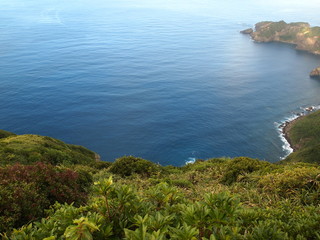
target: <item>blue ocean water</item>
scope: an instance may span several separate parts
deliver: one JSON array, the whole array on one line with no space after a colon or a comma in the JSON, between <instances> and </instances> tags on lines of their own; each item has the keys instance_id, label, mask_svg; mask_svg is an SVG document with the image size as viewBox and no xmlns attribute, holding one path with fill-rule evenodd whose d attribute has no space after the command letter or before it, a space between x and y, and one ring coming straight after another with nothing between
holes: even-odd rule
<instances>
[{"instance_id":1,"label":"blue ocean water","mask_svg":"<svg viewBox=\"0 0 320 240\"><path fill-rule=\"evenodd\" d=\"M87 0L72 1L36 0L2 0L0 7L0 128L20 134L28 133L52 136L67 142L85 146L100 154L103 160L111 161L124 155L134 155L163 164L182 165L190 159L229 156L248 156L274 162L286 155L276 125L303 107L320 104L320 81L308 78L309 71L320 64L320 57L295 50L293 46L276 43L253 43L248 36L239 34L240 30L250 27L255 23L264 20L306 21L320 26L319 9L315 1L278 1L274 4L251 0L237 1L180 0L172 1L121 0L117 1Z\"/></svg>"}]
</instances>

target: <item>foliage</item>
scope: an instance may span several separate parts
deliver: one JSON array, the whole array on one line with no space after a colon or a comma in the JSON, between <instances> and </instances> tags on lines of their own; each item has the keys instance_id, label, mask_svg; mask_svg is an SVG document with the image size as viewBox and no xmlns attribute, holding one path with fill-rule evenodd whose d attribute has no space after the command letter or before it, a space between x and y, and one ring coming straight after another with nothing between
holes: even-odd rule
<instances>
[{"instance_id":1,"label":"foliage","mask_svg":"<svg viewBox=\"0 0 320 240\"><path fill-rule=\"evenodd\" d=\"M224 173L223 177L221 181L226 184L232 184L232 183L237 181L239 177L239 176L243 176L249 173L251 173L258 170L268 168L266 167L271 167L271 164L267 162L260 161L256 159L252 159L247 157L238 157L228 162L227 167Z\"/></svg>"},{"instance_id":2,"label":"foliage","mask_svg":"<svg viewBox=\"0 0 320 240\"><path fill-rule=\"evenodd\" d=\"M87 191L90 184L90 180L88 177L84 182L79 173L69 169L60 169L51 165L40 163L35 164L26 166L26 165L17 164L1 168L0 169L0 231L8 230L11 227L15 227L19 226L44 215L44 209L55 203L56 201L61 202L80 204L85 202L87 195Z\"/></svg>"},{"instance_id":3,"label":"foliage","mask_svg":"<svg viewBox=\"0 0 320 240\"><path fill-rule=\"evenodd\" d=\"M307 35L309 37L319 37L320 35L320 27L316 26L318 27L314 27L310 28L310 30Z\"/></svg>"},{"instance_id":4,"label":"foliage","mask_svg":"<svg viewBox=\"0 0 320 240\"><path fill-rule=\"evenodd\" d=\"M0 139L3 138L5 138L11 136L15 136L16 134L3 130L0 129Z\"/></svg>"},{"instance_id":5,"label":"foliage","mask_svg":"<svg viewBox=\"0 0 320 240\"><path fill-rule=\"evenodd\" d=\"M268 38L274 36L276 33L281 31L285 29L286 28L288 24L287 23L283 21L278 21L280 22L264 22L256 24L256 29L259 30L259 35L263 37L267 37ZM264 24L267 23L266 25ZM262 26L264 27L261 27Z\"/></svg>"},{"instance_id":6,"label":"foliage","mask_svg":"<svg viewBox=\"0 0 320 240\"><path fill-rule=\"evenodd\" d=\"M240 199L233 194L222 192L218 194L206 193L200 201L191 201L184 197L184 193L177 188L171 187L165 183L161 183L155 186L148 188L143 191L138 191L130 187L113 181L111 177L95 183L94 194L86 206L77 207L66 204L55 204L49 212L49 216L39 221L3 235L3 239L126 239L138 240L143 239L157 240L166 239L268 239L317 239L320 233L320 209L318 205L303 206L286 200L280 200L277 204L266 207L246 207L240 203Z\"/></svg>"},{"instance_id":7,"label":"foliage","mask_svg":"<svg viewBox=\"0 0 320 240\"><path fill-rule=\"evenodd\" d=\"M303 162L316 163L320 163L320 110L304 117L293 123L291 127L289 133L289 137L293 146L294 146L297 151L287 157L285 161L290 162Z\"/></svg>"},{"instance_id":8,"label":"foliage","mask_svg":"<svg viewBox=\"0 0 320 240\"><path fill-rule=\"evenodd\" d=\"M102 170L100 169L105 169L109 168L112 164L111 162L101 161L96 161L92 162L88 165L91 167L95 169Z\"/></svg>"},{"instance_id":9,"label":"foliage","mask_svg":"<svg viewBox=\"0 0 320 240\"><path fill-rule=\"evenodd\" d=\"M308 190L310 193L314 191L320 191L320 184L319 180L320 169L316 167L308 167L299 166L291 168L285 168L284 171L278 172L280 171L275 171L269 174L262 176L259 181L260 186L266 190L275 192L280 195L284 196L291 195L296 195L304 190ZM318 201L312 203L318 204Z\"/></svg>"},{"instance_id":10,"label":"foliage","mask_svg":"<svg viewBox=\"0 0 320 240\"><path fill-rule=\"evenodd\" d=\"M56 139L48 137L35 135L13 135L8 137L0 139L0 164L12 164L17 163L28 164L41 161L42 162L46 162L54 165L63 164L89 164L95 161L95 154L91 151L83 147L64 143Z\"/></svg>"},{"instance_id":11,"label":"foliage","mask_svg":"<svg viewBox=\"0 0 320 240\"><path fill-rule=\"evenodd\" d=\"M134 175L132 174L138 174L144 176L149 177L159 171L159 166L152 162L141 158L130 156L125 156L120 158L119 158L111 165L110 169L109 169L112 173L121 175L122 177Z\"/></svg>"}]
</instances>

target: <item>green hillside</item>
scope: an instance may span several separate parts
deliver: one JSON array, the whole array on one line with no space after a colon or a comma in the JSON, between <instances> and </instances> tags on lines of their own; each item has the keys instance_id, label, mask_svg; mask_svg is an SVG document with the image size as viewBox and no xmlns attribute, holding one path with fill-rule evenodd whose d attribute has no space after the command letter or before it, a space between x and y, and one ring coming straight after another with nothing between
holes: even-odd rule
<instances>
[{"instance_id":1,"label":"green hillside","mask_svg":"<svg viewBox=\"0 0 320 240\"><path fill-rule=\"evenodd\" d=\"M290 140L292 144L296 150L295 152L289 155L285 161L298 162L320 163L320 111L317 111L300 119L293 124L290 130L289 135Z\"/></svg>"},{"instance_id":2,"label":"green hillside","mask_svg":"<svg viewBox=\"0 0 320 240\"><path fill-rule=\"evenodd\" d=\"M312 27L307 23L301 22L287 23L284 21L275 22L267 21L256 23L255 27L255 31L248 32L255 41L260 42L281 42L288 43L296 45L297 49L304 50L308 51L312 53L319 54L320 48L320 43L319 39L320 33L320 27ZM243 33L247 33L244 30Z\"/></svg>"},{"instance_id":3,"label":"green hillside","mask_svg":"<svg viewBox=\"0 0 320 240\"><path fill-rule=\"evenodd\" d=\"M0 165L18 163L28 164L40 161L50 163L54 165L63 164L87 164L95 162L95 153L81 146L67 144L59 140L49 137L29 134L25 135L17 135L4 131L0 131L0 154Z\"/></svg>"}]
</instances>

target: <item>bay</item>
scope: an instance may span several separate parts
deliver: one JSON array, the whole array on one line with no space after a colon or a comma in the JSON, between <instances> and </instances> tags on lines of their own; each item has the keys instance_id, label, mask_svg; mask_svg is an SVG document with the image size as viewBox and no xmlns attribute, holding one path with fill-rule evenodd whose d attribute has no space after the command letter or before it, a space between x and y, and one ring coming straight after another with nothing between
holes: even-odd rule
<instances>
[{"instance_id":1,"label":"bay","mask_svg":"<svg viewBox=\"0 0 320 240\"><path fill-rule=\"evenodd\" d=\"M111 161L124 155L134 155L165 165L170 164L179 166L190 160L197 158L248 156L274 162L286 155L277 127L279 123L304 107L320 104L320 82L309 78L308 73L320 63L320 57L295 50L293 46L276 43L255 43L247 36L239 34L240 30L250 27L255 23L264 20L304 21L320 26L318 15L319 9L314 1L278 1L274 3L265 3L258 1L187 1L154 1L134 0L112 1L91 0L69 1L12 0L0 2L0 125L2 129L21 134L30 133L51 136L67 142L85 146L101 155L103 160Z\"/></svg>"}]
</instances>

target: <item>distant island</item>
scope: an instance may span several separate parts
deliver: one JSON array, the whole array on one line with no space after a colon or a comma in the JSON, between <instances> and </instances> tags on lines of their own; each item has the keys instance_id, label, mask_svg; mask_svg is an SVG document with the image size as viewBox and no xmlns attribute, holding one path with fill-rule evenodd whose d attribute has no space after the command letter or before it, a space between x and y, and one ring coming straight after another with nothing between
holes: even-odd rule
<instances>
[{"instance_id":1,"label":"distant island","mask_svg":"<svg viewBox=\"0 0 320 240\"><path fill-rule=\"evenodd\" d=\"M296 49L306 51L320 56L320 27L311 27L309 23L301 22L287 23L284 21L275 22L269 21L263 21L255 24L255 31L251 28L241 31L241 33L251 35L252 39L258 42L279 42L293 44L296 46ZM320 66L310 71L310 77L320 78Z\"/></svg>"}]
</instances>

